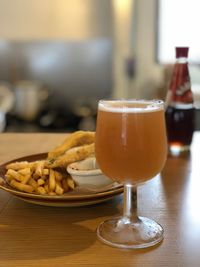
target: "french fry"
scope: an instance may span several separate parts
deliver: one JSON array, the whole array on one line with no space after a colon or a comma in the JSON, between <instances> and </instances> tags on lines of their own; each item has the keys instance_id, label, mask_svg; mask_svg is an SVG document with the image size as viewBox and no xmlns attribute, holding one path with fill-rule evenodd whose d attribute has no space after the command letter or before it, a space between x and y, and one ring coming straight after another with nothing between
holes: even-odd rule
<instances>
[{"instance_id":1,"label":"french fry","mask_svg":"<svg viewBox=\"0 0 200 267\"><path fill-rule=\"evenodd\" d=\"M63 175L59 172L58 171L54 171L55 175L56 182L57 181L61 181L63 179Z\"/></svg>"},{"instance_id":2,"label":"french fry","mask_svg":"<svg viewBox=\"0 0 200 267\"><path fill-rule=\"evenodd\" d=\"M0 178L0 185L4 185L5 183L4 179L1 177Z\"/></svg>"},{"instance_id":3,"label":"french fry","mask_svg":"<svg viewBox=\"0 0 200 267\"><path fill-rule=\"evenodd\" d=\"M56 181L55 193L58 195L62 195L64 193L64 189L62 187L60 182Z\"/></svg>"},{"instance_id":4,"label":"french fry","mask_svg":"<svg viewBox=\"0 0 200 267\"><path fill-rule=\"evenodd\" d=\"M38 176L42 176L43 175L44 163L46 162L42 161L39 161L36 166L35 172Z\"/></svg>"},{"instance_id":5,"label":"french fry","mask_svg":"<svg viewBox=\"0 0 200 267\"><path fill-rule=\"evenodd\" d=\"M31 177L28 182L29 186L30 185L35 189L37 189L38 185L36 181Z\"/></svg>"},{"instance_id":6,"label":"french fry","mask_svg":"<svg viewBox=\"0 0 200 267\"><path fill-rule=\"evenodd\" d=\"M40 177L37 173L33 173L32 177L33 177L34 180L38 180Z\"/></svg>"},{"instance_id":7,"label":"french fry","mask_svg":"<svg viewBox=\"0 0 200 267\"><path fill-rule=\"evenodd\" d=\"M26 193L31 193L35 190L34 189L31 185L23 184L19 182L15 181L17 180L12 179L10 182L10 185L15 188L19 190L19 191L28 192Z\"/></svg>"},{"instance_id":8,"label":"french fry","mask_svg":"<svg viewBox=\"0 0 200 267\"><path fill-rule=\"evenodd\" d=\"M5 175L6 179L8 182L12 180L14 178L12 176L6 173Z\"/></svg>"},{"instance_id":9,"label":"french fry","mask_svg":"<svg viewBox=\"0 0 200 267\"><path fill-rule=\"evenodd\" d=\"M50 191L54 191L56 186L55 175L54 169L53 171L51 168L49 176L49 187Z\"/></svg>"},{"instance_id":10,"label":"french fry","mask_svg":"<svg viewBox=\"0 0 200 267\"><path fill-rule=\"evenodd\" d=\"M6 169L10 169L18 171L16 170L18 170L26 168L30 166L30 163L27 161L23 161L21 162L17 162L11 163L7 165L6 164Z\"/></svg>"},{"instance_id":11,"label":"french fry","mask_svg":"<svg viewBox=\"0 0 200 267\"><path fill-rule=\"evenodd\" d=\"M23 181L23 176L19 173L16 171L12 169L9 169L6 174L10 176L12 178L13 178L18 181L21 182Z\"/></svg>"},{"instance_id":12,"label":"french fry","mask_svg":"<svg viewBox=\"0 0 200 267\"><path fill-rule=\"evenodd\" d=\"M34 172L35 172L38 166L38 164L42 161L40 160L32 162L28 163L30 164L31 171Z\"/></svg>"},{"instance_id":13,"label":"french fry","mask_svg":"<svg viewBox=\"0 0 200 267\"><path fill-rule=\"evenodd\" d=\"M72 178L70 177L72 176L68 176L67 178L67 182L70 189L74 190L75 186L75 184Z\"/></svg>"},{"instance_id":14,"label":"french fry","mask_svg":"<svg viewBox=\"0 0 200 267\"><path fill-rule=\"evenodd\" d=\"M61 181L56 181L56 185L57 185L61 187L62 187Z\"/></svg>"},{"instance_id":15,"label":"french fry","mask_svg":"<svg viewBox=\"0 0 200 267\"><path fill-rule=\"evenodd\" d=\"M45 183L44 179L40 178L37 180L37 184L40 186L44 184L45 184Z\"/></svg>"},{"instance_id":16,"label":"french fry","mask_svg":"<svg viewBox=\"0 0 200 267\"><path fill-rule=\"evenodd\" d=\"M62 186L64 190L64 192L68 192L69 191L69 187L68 182L66 178L65 177L62 181Z\"/></svg>"},{"instance_id":17,"label":"french fry","mask_svg":"<svg viewBox=\"0 0 200 267\"><path fill-rule=\"evenodd\" d=\"M27 184L29 180L31 177L30 175L24 175L26 176L22 176L21 179L22 179L21 182L23 184Z\"/></svg>"},{"instance_id":18,"label":"french fry","mask_svg":"<svg viewBox=\"0 0 200 267\"><path fill-rule=\"evenodd\" d=\"M44 187L40 186L37 188L37 191L38 193L43 195L46 194L46 189L45 191Z\"/></svg>"},{"instance_id":19,"label":"french fry","mask_svg":"<svg viewBox=\"0 0 200 267\"><path fill-rule=\"evenodd\" d=\"M48 175L42 175L41 178L42 179L45 181L48 180L49 176L50 175L46 176Z\"/></svg>"},{"instance_id":20,"label":"french fry","mask_svg":"<svg viewBox=\"0 0 200 267\"><path fill-rule=\"evenodd\" d=\"M49 175L49 169L45 168L43 170L43 175Z\"/></svg>"},{"instance_id":21,"label":"french fry","mask_svg":"<svg viewBox=\"0 0 200 267\"><path fill-rule=\"evenodd\" d=\"M18 174L19 173L22 175L29 175L30 177L31 173L31 168L29 167L27 168L26 168L18 170Z\"/></svg>"},{"instance_id":22,"label":"french fry","mask_svg":"<svg viewBox=\"0 0 200 267\"><path fill-rule=\"evenodd\" d=\"M49 193L49 185L47 184L45 184L44 187L46 191L46 193Z\"/></svg>"}]
</instances>

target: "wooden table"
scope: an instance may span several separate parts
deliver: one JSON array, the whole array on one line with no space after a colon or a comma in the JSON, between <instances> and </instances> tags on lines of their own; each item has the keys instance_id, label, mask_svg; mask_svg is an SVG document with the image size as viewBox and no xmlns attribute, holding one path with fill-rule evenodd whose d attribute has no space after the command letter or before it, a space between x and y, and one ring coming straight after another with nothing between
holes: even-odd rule
<instances>
[{"instance_id":1,"label":"wooden table","mask_svg":"<svg viewBox=\"0 0 200 267\"><path fill-rule=\"evenodd\" d=\"M27 267L32 266L36 267L79 266L107 266L111 267L126 266L152 267L169 266L200 266L200 146L200 133L195 133L190 155L175 158L169 157L161 176L155 178L139 188L139 214L152 218L162 224L165 230L165 239L160 245L149 249L135 250L122 250L109 247L101 243L97 240L95 231L98 224L107 217L120 214L122 207L122 195L110 201L92 206L76 208L58 208L38 206L26 203L0 190L0 267L7 267L12 266ZM47 151L63 140L65 136L61 134L0 134L0 163L25 155Z\"/></svg>"}]
</instances>

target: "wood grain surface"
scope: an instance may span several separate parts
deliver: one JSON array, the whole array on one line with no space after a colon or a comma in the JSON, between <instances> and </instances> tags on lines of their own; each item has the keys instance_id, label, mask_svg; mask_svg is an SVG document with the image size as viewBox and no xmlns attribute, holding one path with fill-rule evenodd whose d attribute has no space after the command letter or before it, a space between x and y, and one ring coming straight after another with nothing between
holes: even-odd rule
<instances>
[{"instance_id":1,"label":"wood grain surface","mask_svg":"<svg viewBox=\"0 0 200 267\"><path fill-rule=\"evenodd\" d=\"M107 202L87 207L71 208L44 207L26 203L10 195L4 191L0 191L0 267L16 266L21 267L37 267L87 266L132 267L136 266L140 267L189 266L200 266L200 159L200 133L195 133L190 154L179 157L168 157L165 167L161 175L156 177L142 186L138 190L138 198L139 214L156 220L164 227L165 237L162 243L152 248L137 250L122 250L113 248L100 243L96 237L96 228L101 221L112 216L119 215L122 209L122 197L118 196L114 199ZM0 164L9 160L31 154L45 152L52 148L65 138L65 134L0 134Z\"/></svg>"}]
</instances>

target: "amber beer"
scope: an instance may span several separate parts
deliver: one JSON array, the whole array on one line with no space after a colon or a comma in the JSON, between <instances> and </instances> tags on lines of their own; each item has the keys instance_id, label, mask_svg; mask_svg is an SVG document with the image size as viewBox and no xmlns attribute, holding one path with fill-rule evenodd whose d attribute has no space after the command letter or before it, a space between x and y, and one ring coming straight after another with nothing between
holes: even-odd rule
<instances>
[{"instance_id":1,"label":"amber beer","mask_svg":"<svg viewBox=\"0 0 200 267\"><path fill-rule=\"evenodd\" d=\"M104 173L109 177L117 181L125 183L134 184L143 182L153 177L160 172L164 165L166 159L167 149L165 122L163 105L158 103L157 105L147 101L140 102L136 101L101 101L99 105L97 121L96 138L96 143L95 145L97 162Z\"/></svg>"}]
</instances>

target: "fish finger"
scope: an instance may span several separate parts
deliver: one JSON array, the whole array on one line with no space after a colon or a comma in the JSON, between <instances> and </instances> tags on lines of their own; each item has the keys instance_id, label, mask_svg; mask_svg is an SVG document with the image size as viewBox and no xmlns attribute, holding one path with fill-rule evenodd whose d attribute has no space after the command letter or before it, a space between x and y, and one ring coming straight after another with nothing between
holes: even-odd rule
<instances>
[{"instance_id":1,"label":"fish finger","mask_svg":"<svg viewBox=\"0 0 200 267\"><path fill-rule=\"evenodd\" d=\"M86 145L81 146L69 149L65 154L59 157L54 160L47 160L47 162L46 163L48 167L53 168L65 168L70 164L74 162L82 160L90 156L94 155L94 149L95 151L94 144L93 142L92 144Z\"/></svg>"},{"instance_id":2,"label":"fish finger","mask_svg":"<svg viewBox=\"0 0 200 267\"><path fill-rule=\"evenodd\" d=\"M94 143L95 136L95 132L85 131L78 131L71 134L66 138L62 144L58 146L53 150L48 153L48 159L52 159L64 154L66 151L74 147L85 145L88 145Z\"/></svg>"}]
</instances>

